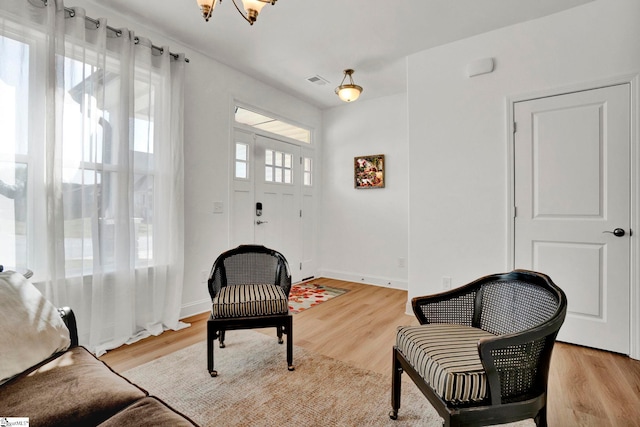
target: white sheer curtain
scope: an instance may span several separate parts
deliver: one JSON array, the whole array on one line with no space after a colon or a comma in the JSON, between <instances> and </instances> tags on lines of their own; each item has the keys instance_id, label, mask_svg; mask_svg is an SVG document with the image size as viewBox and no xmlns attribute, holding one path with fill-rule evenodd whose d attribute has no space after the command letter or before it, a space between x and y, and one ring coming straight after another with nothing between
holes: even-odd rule
<instances>
[{"instance_id":1,"label":"white sheer curtain","mask_svg":"<svg viewBox=\"0 0 640 427\"><path fill-rule=\"evenodd\" d=\"M109 28L105 19L87 19L82 8L65 9L62 0L3 0L0 11L0 124L3 134L0 155L0 179L1 263L34 270L33 280L57 305L70 305L78 318L80 342L97 354L143 337L187 326L179 321L183 273L183 110L184 56L173 57L168 48L155 49L149 40L136 37L131 30Z\"/></svg>"}]
</instances>

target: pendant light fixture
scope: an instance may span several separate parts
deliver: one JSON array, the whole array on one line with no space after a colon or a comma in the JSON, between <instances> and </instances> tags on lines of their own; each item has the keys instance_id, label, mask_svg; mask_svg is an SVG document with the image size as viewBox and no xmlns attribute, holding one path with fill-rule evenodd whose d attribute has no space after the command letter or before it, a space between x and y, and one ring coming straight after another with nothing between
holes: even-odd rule
<instances>
[{"instance_id":1,"label":"pendant light fixture","mask_svg":"<svg viewBox=\"0 0 640 427\"><path fill-rule=\"evenodd\" d=\"M335 89L335 93L339 96L340 99L346 102L351 102L357 100L363 90L361 86L354 84L352 75L355 71L352 69L344 69L344 76L340 85ZM349 79L349 84L344 84L348 75Z\"/></svg>"},{"instance_id":2,"label":"pendant light fixture","mask_svg":"<svg viewBox=\"0 0 640 427\"><path fill-rule=\"evenodd\" d=\"M242 17L251 25L256 21L259 14L263 7L267 4L275 5L277 0L242 0L244 12L240 9L235 0L231 0ZM201 10L203 18L208 22L215 7L218 2L222 3L222 0L196 0Z\"/></svg>"}]
</instances>

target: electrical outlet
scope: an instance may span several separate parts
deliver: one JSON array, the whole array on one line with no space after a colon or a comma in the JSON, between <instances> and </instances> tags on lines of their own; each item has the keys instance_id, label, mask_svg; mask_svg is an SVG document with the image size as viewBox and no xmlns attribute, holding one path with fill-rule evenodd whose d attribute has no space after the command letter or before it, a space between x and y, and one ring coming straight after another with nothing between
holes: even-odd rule
<instances>
[{"instance_id":1,"label":"electrical outlet","mask_svg":"<svg viewBox=\"0 0 640 427\"><path fill-rule=\"evenodd\" d=\"M397 267L400 268L405 268L406 265L406 261L404 257L398 257L397 262Z\"/></svg>"},{"instance_id":2,"label":"electrical outlet","mask_svg":"<svg viewBox=\"0 0 640 427\"><path fill-rule=\"evenodd\" d=\"M442 287L444 290L448 290L451 289L451 277L445 277L442 277Z\"/></svg>"},{"instance_id":3,"label":"electrical outlet","mask_svg":"<svg viewBox=\"0 0 640 427\"><path fill-rule=\"evenodd\" d=\"M223 213L224 211L224 203L220 201L215 201L213 204L213 213Z\"/></svg>"},{"instance_id":4,"label":"electrical outlet","mask_svg":"<svg viewBox=\"0 0 640 427\"><path fill-rule=\"evenodd\" d=\"M206 270L202 270L201 273L201 283L206 283L208 280L208 271Z\"/></svg>"}]
</instances>

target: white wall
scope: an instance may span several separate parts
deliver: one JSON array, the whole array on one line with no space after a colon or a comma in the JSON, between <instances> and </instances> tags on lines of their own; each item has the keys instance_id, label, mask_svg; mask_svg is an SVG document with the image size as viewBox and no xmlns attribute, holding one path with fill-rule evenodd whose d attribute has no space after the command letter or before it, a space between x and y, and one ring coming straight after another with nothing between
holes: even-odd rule
<instances>
[{"instance_id":1,"label":"white wall","mask_svg":"<svg viewBox=\"0 0 640 427\"><path fill-rule=\"evenodd\" d=\"M505 271L510 268L507 241L509 222L507 210L508 146L507 98L594 82L640 71L640 3L636 0L599 0L555 15L506 28L415 54L408 58L408 74L410 194L409 297L442 290L442 276L452 277L454 287L486 274ZM465 72L468 62L485 57L496 59L495 72L467 79Z\"/></svg>"},{"instance_id":2,"label":"white wall","mask_svg":"<svg viewBox=\"0 0 640 427\"><path fill-rule=\"evenodd\" d=\"M185 52L190 61L185 68L185 116L184 153L185 187L185 268L181 318L208 310L211 303L206 283L202 281L202 272L208 273L216 257L229 247L229 217L230 141L233 123L232 108L234 99L310 127L316 130L316 151L320 150L322 138L321 131L321 113L319 109L262 83L197 52L146 27L144 23L136 22L86 0L75 0L68 5L84 7L91 18L106 17L110 26L132 28L137 35L149 37L156 46L169 45L172 52ZM224 214L213 214L213 201L224 201Z\"/></svg>"},{"instance_id":3,"label":"white wall","mask_svg":"<svg viewBox=\"0 0 640 427\"><path fill-rule=\"evenodd\" d=\"M371 100L366 100L366 87L363 96L356 102L326 110L323 114L323 189L320 212L321 224L321 261L320 276L329 277L403 289L407 289L408 209L408 180L407 159L408 149L407 126L407 98L405 93ZM385 154L385 189L354 189L354 156ZM404 258L405 267L398 267L398 258Z\"/></svg>"}]
</instances>

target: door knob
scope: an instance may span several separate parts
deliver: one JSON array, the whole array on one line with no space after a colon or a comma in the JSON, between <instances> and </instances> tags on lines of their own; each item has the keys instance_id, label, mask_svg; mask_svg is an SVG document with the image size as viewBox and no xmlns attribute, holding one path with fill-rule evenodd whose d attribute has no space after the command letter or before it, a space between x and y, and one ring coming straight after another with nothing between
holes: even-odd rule
<instances>
[{"instance_id":1,"label":"door knob","mask_svg":"<svg viewBox=\"0 0 640 427\"><path fill-rule=\"evenodd\" d=\"M624 229L620 228L617 228L612 231L603 231L603 233L610 233L616 236L617 237L621 237L625 235L626 234Z\"/></svg>"},{"instance_id":2,"label":"door knob","mask_svg":"<svg viewBox=\"0 0 640 427\"><path fill-rule=\"evenodd\" d=\"M268 223L268 221L264 221L258 220L256 222L257 225L260 225L264 223Z\"/></svg>"}]
</instances>

